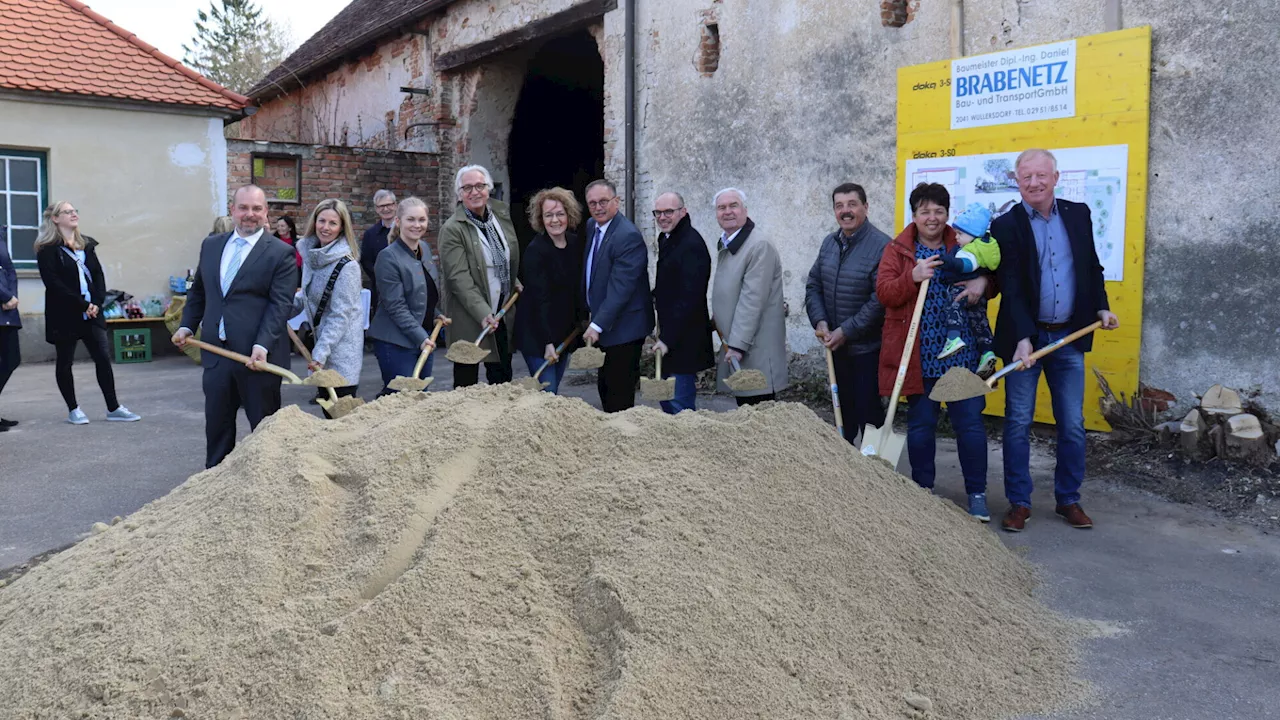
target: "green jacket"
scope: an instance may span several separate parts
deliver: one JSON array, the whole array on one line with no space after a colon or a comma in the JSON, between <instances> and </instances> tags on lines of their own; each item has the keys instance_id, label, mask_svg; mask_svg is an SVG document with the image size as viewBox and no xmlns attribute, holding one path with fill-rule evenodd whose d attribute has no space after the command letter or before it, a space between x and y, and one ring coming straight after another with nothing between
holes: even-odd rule
<instances>
[{"instance_id":1,"label":"green jacket","mask_svg":"<svg viewBox=\"0 0 1280 720\"><path fill-rule=\"evenodd\" d=\"M998 242L989 234L982 238L976 239L961 248L973 255L979 267L994 271L998 268L1001 260L1001 255Z\"/></svg>"},{"instance_id":2,"label":"green jacket","mask_svg":"<svg viewBox=\"0 0 1280 720\"><path fill-rule=\"evenodd\" d=\"M438 238L439 255L442 281L442 302L445 314L453 321L447 332L450 342L457 340L473 341L481 333L483 318L496 312L489 303L489 287L480 231L467 219L463 206L458 203L453 214L441 227ZM497 217L500 231L509 249L511 275L513 288L520 268L519 243L510 216L508 206L500 201L490 199L489 208ZM513 347L515 309L514 305L503 318L508 335L508 348ZM491 334L485 337L480 346L496 354L496 342Z\"/></svg>"}]
</instances>

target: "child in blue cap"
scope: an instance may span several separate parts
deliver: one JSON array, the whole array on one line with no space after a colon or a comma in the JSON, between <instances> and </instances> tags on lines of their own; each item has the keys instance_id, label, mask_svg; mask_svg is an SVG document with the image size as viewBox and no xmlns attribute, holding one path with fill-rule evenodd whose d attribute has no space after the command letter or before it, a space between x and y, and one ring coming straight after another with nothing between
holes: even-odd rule
<instances>
[{"instance_id":1,"label":"child in blue cap","mask_svg":"<svg viewBox=\"0 0 1280 720\"><path fill-rule=\"evenodd\" d=\"M978 374L986 379L995 369L996 356L993 351L993 338L987 315L987 303L985 299L973 305L959 303L957 298L962 290L954 284L976 277L981 269L994 271L1000 264L1000 251L996 240L989 235L991 211L979 203L971 203L950 224L957 234L958 246L954 251L942 255L941 269L947 273L942 281L950 286L952 303L948 307L944 320L948 333L948 339L938 357L945 358L964 348L967 344L962 337L962 329L967 323L975 340L975 348L980 356Z\"/></svg>"}]
</instances>

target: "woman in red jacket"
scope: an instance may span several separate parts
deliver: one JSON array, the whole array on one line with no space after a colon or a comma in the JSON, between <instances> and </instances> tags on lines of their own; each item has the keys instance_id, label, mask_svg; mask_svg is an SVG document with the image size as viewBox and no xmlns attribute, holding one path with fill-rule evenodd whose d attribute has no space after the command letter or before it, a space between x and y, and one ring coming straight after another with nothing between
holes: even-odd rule
<instances>
[{"instance_id":1,"label":"woman in red jacket","mask_svg":"<svg viewBox=\"0 0 1280 720\"><path fill-rule=\"evenodd\" d=\"M969 341L967 347L942 359L938 356L947 339L945 315L950 299L938 256L956 246L956 233L948 224L950 194L940 183L921 184L911 192L909 200L914 220L886 248L879 264L876 293L886 310L879 367L880 392L885 397L892 393L920 286L925 279L931 279L915 344L910 359L902 391L908 400L907 448L914 482L932 491L935 479L935 434L941 406L927 397L937 380L951 367L958 366L976 370L978 360ZM984 522L989 522L986 498L987 453L985 427L981 418L986 399L982 397L948 403L947 411L956 436L970 514ZM981 296L986 288L986 278L971 283L969 290Z\"/></svg>"}]
</instances>

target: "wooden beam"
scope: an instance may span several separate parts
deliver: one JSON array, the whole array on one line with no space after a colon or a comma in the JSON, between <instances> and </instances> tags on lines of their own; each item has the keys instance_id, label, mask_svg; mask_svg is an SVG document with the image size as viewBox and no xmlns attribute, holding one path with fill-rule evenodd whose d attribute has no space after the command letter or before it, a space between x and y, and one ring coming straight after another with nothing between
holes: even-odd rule
<instances>
[{"instance_id":1,"label":"wooden beam","mask_svg":"<svg viewBox=\"0 0 1280 720\"><path fill-rule=\"evenodd\" d=\"M567 10L529 24L506 34L457 50L441 54L435 58L434 69L443 72L455 70L537 39L555 35L587 25L617 8L617 0L588 0Z\"/></svg>"}]
</instances>

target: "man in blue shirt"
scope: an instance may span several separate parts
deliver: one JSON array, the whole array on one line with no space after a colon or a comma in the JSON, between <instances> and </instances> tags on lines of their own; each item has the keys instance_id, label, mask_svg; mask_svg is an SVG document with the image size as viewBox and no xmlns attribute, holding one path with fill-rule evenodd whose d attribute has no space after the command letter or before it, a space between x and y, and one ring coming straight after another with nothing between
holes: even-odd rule
<instances>
[{"instance_id":1,"label":"man in blue shirt","mask_svg":"<svg viewBox=\"0 0 1280 720\"><path fill-rule=\"evenodd\" d=\"M1038 382L1042 368L1050 391L1058 437L1055 476L1056 512L1075 528L1092 528L1092 523L1079 504L1085 466L1085 434L1083 412L1085 385L1084 353L1092 349L1092 334L1086 336L1035 363L1029 356L1036 350L1100 319L1107 330L1118 328L1118 319L1109 309L1101 264L1096 253L1089 206L1057 198L1054 191L1059 177L1054 156L1044 149L1031 149L1020 154L1014 166L1022 202L992 223L991 233L999 242L1002 258L998 273L1002 296L995 333L995 351L1006 363L1023 361L1023 368L1006 376L1006 410L1003 457L1006 495L1011 507L1002 522L1003 530L1021 532L1031 514L1030 429L1034 415Z\"/></svg>"}]
</instances>

